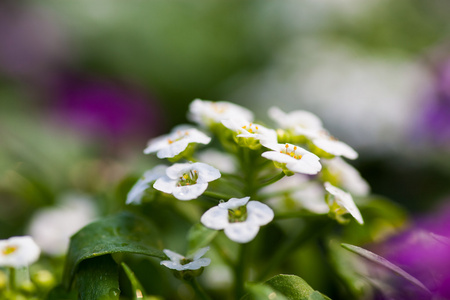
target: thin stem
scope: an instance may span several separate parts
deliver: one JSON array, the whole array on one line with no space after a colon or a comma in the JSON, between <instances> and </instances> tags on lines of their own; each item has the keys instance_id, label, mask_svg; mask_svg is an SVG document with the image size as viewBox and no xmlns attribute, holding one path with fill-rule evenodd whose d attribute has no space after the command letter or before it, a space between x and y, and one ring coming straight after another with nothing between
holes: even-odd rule
<instances>
[{"instance_id":1,"label":"thin stem","mask_svg":"<svg viewBox=\"0 0 450 300\"><path fill-rule=\"evenodd\" d=\"M9 288L11 291L15 291L16 289L16 269L14 267L10 267L9 270Z\"/></svg>"},{"instance_id":2,"label":"thin stem","mask_svg":"<svg viewBox=\"0 0 450 300\"><path fill-rule=\"evenodd\" d=\"M199 298L197 299L207 300L211 300L211 299L200 285L197 280L198 279L194 277L193 279L188 281L188 282L192 287Z\"/></svg>"},{"instance_id":3,"label":"thin stem","mask_svg":"<svg viewBox=\"0 0 450 300\"><path fill-rule=\"evenodd\" d=\"M240 247L240 251L237 263L234 270L235 274L235 299L239 299L243 296L244 292L244 283L247 277L246 270L247 269L245 265L246 261L247 244L241 244Z\"/></svg>"},{"instance_id":4,"label":"thin stem","mask_svg":"<svg viewBox=\"0 0 450 300\"><path fill-rule=\"evenodd\" d=\"M263 181L260 185L260 187L263 187L269 185L278 181L284 177L286 173L282 172L277 175L264 182Z\"/></svg>"}]
</instances>

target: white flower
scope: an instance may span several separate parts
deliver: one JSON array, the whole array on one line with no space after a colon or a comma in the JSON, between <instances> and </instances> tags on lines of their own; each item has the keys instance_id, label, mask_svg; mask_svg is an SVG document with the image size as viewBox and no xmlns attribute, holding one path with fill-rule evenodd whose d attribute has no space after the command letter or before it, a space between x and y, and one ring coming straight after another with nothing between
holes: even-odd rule
<instances>
[{"instance_id":1,"label":"white flower","mask_svg":"<svg viewBox=\"0 0 450 300\"><path fill-rule=\"evenodd\" d=\"M246 243L254 239L258 232L260 226L268 224L274 218L274 213L270 207L258 201L249 201L250 197L243 198L232 198L228 201L211 208L204 213L201 218L201 223L205 226L212 229L219 230L223 229L228 238L239 243Z\"/></svg>"},{"instance_id":2,"label":"white flower","mask_svg":"<svg viewBox=\"0 0 450 300\"><path fill-rule=\"evenodd\" d=\"M329 203L331 211L337 214L338 218L342 214L346 212L350 213L357 221L358 223L363 224L364 222L360 212L356 206L351 195L338 188L334 186L328 182L325 182L324 187L329 192L332 197L332 203Z\"/></svg>"},{"instance_id":3,"label":"white flower","mask_svg":"<svg viewBox=\"0 0 450 300\"><path fill-rule=\"evenodd\" d=\"M295 133L306 136L307 138L311 139L311 142L317 147L325 151L326 152L336 156L343 156L349 159L355 159L358 157L358 153L351 147L345 143L338 140L329 134L329 132L324 129L316 130L308 130L298 127L295 128Z\"/></svg>"},{"instance_id":4,"label":"white flower","mask_svg":"<svg viewBox=\"0 0 450 300\"><path fill-rule=\"evenodd\" d=\"M234 118L232 119L225 119L221 121L224 126L233 131L237 132L237 137L248 138L253 138L257 140L260 140L262 144L273 143L277 143L277 134L275 130L266 128L264 126L247 121L244 119L240 119Z\"/></svg>"},{"instance_id":5,"label":"white flower","mask_svg":"<svg viewBox=\"0 0 450 300\"><path fill-rule=\"evenodd\" d=\"M253 120L253 113L249 110L245 108L230 102L222 101L217 101L217 102L195 99L189 106L188 118L192 121L204 127L209 127L212 125L219 123L224 119L236 118L251 121Z\"/></svg>"},{"instance_id":6,"label":"white flower","mask_svg":"<svg viewBox=\"0 0 450 300\"><path fill-rule=\"evenodd\" d=\"M322 129L322 121L314 114L308 111L298 110L287 113L284 112L277 107L271 107L268 112L269 117L276 122L279 127L283 129L293 129L298 127L305 129L317 130Z\"/></svg>"},{"instance_id":7,"label":"white flower","mask_svg":"<svg viewBox=\"0 0 450 300\"><path fill-rule=\"evenodd\" d=\"M352 166L339 157L334 158L329 160L323 160L323 164L325 169L330 176L333 176L329 180L333 182L338 186L341 187L349 192L354 195L361 196L365 196L370 192L370 188L367 182L363 179L358 171Z\"/></svg>"},{"instance_id":8,"label":"white flower","mask_svg":"<svg viewBox=\"0 0 450 300\"><path fill-rule=\"evenodd\" d=\"M293 172L308 174L316 174L320 171L322 166L319 162L320 158L316 155L300 147L290 144L273 144L263 145L266 147L273 150L262 153L262 156L266 158L282 164L284 167Z\"/></svg>"},{"instance_id":9,"label":"white flower","mask_svg":"<svg viewBox=\"0 0 450 300\"><path fill-rule=\"evenodd\" d=\"M172 158L181 153L186 149L189 144L193 143L208 144L211 140L211 138L195 128L185 125L181 125L174 128L170 134L164 135L153 139L148 142L148 146L144 150L145 154L157 153L157 158Z\"/></svg>"},{"instance_id":10,"label":"white flower","mask_svg":"<svg viewBox=\"0 0 450 300\"><path fill-rule=\"evenodd\" d=\"M207 266L211 263L211 259L207 258L201 258L209 249L209 247L205 247L200 249L190 257L185 257L179 254L167 249L163 250L166 255L171 259L169 260L165 260L160 262L160 264L165 266L168 268L173 269L178 271L191 270L197 270L203 267Z\"/></svg>"},{"instance_id":11,"label":"white flower","mask_svg":"<svg viewBox=\"0 0 450 300\"><path fill-rule=\"evenodd\" d=\"M221 177L219 170L206 164L197 162L198 163L183 163L175 164L166 169L166 174L156 180L153 186L156 189L165 193L172 194L176 198L180 200L191 200L196 198L202 194L206 190L208 183Z\"/></svg>"},{"instance_id":12,"label":"white flower","mask_svg":"<svg viewBox=\"0 0 450 300\"><path fill-rule=\"evenodd\" d=\"M157 165L152 169L146 171L143 175L135 184L131 189L127 195L126 204L140 204L143 196L146 189L150 187L150 183L165 175L167 166L163 165Z\"/></svg>"},{"instance_id":13,"label":"white flower","mask_svg":"<svg viewBox=\"0 0 450 300\"><path fill-rule=\"evenodd\" d=\"M76 194L67 194L53 207L41 209L34 214L31 219L28 231L33 238L42 250L44 252L51 255L61 255L65 253L68 247L71 236L84 226L95 220L97 213L96 209L91 199L84 195Z\"/></svg>"},{"instance_id":14,"label":"white flower","mask_svg":"<svg viewBox=\"0 0 450 300\"><path fill-rule=\"evenodd\" d=\"M17 237L12 237L6 240L0 240L0 266L9 267L13 267L15 268L28 266L38 260L40 253L40 249L39 247L30 236L15 236Z\"/></svg>"}]
</instances>

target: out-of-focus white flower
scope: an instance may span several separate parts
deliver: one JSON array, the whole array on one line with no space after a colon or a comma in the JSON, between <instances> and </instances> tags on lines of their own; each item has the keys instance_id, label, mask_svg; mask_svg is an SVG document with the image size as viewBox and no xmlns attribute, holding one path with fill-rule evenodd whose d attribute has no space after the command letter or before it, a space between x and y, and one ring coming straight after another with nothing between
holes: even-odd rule
<instances>
[{"instance_id":1,"label":"out-of-focus white flower","mask_svg":"<svg viewBox=\"0 0 450 300\"><path fill-rule=\"evenodd\" d=\"M319 162L320 158L316 155L300 147L291 144L286 143L286 144L267 144L263 145L268 148L274 150L262 153L262 156L266 158L274 161L280 163L282 168L286 168L292 172L307 174L316 174L320 171L322 166Z\"/></svg>"},{"instance_id":2,"label":"out-of-focus white flower","mask_svg":"<svg viewBox=\"0 0 450 300\"><path fill-rule=\"evenodd\" d=\"M234 118L232 119L227 119L221 121L224 126L233 131L237 132L237 137L248 138L253 138L257 140L260 140L262 144L267 143L277 143L277 134L275 130L267 128L261 125L250 122L243 119L238 119Z\"/></svg>"},{"instance_id":3,"label":"out-of-focus white flower","mask_svg":"<svg viewBox=\"0 0 450 300\"><path fill-rule=\"evenodd\" d=\"M325 201L324 197L325 193L320 183L311 182L304 187L304 188L294 191L291 196L293 200L300 204L301 207L309 211L319 214L324 214L329 212L329 207Z\"/></svg>"},{"instance_id":4,"label":"out-of-focus white flower","mask_svg":"<svg viewBox=\"0 0 450 300\"><path fill-rule=\"evenodd\" d=\"M367 182L363 179L358 171L352 166L339 157L334 158L329 160L324 160L322 161L324 168L325 173L329 173L325 176L329 176L332 178L326 178L330 181L354 195L359 196L365 196L370 192L370 188Z\"/></svg>"},{"instance_id":5,"label":"out-of-focus white flower","mask_svg":"<svg viewBox=\"0 0 450 300\"><path fill-rule=\"evenodd\" d=\"M233 156L227 153L216 150L212 148L209 148L197 153L198 160L202 162L217 168L221 171L229 173L234 173L236 170L236 166L237 162Z\"/></svg>"},{"instance_id":6,"label":"out-of-focus white flower","mask_svg":"<svg viewBox=\"0 0 450 300\"><path fill-rule=\"evenodd\" d=\"M171 194L176 198L180 200L191 200L196 198L202 194L206 190L208 183L221 177L220 171L211 166L204 163L196 162L198 163L183 163L175 164L166 169L166 174L156 180L153 186L156 189L165 193Z\"/></svg>"},{"instance_id":7,"label":"out-of-focus white flower","mask_svg":"<svg viewBox=\"0 0 450 300\"><path fill-rule=\"evenodd\" d=\"M204 127L210 127L210 126L221 122L221 120L233 118L241 119L249 121L253 121L253 113L249 110L243 107L230 102L222 101L218 101L216 102L198 99L195 99L189 106L188 118L192 121Z\"/></svg>"},{"instance_id":8,"label":"out-of-focus white flower","mask_svg":"<svg viewBox=\"0 0 450 300\"><path fill-rule=\"evenodd\" d=\"M336 156L343 156L349 159L355 159L358 157L358 153L351 147L345 143L336 139L336 138L330 135L325 129L315 130L304 129L299 127L295 127L295 133L306 136L307 138L311 140L314 145L320 149L326 152Z\"/></svg>"},{"instance_id":9,"label":"out-of-focus white flower","mask_svg":"<svg viewBox=\"0 0 450 300\"><path fill-rule=\"evenodd\" d=\"M35 213L31 219L28 231L35 241L41 247L42 251L51 255L61 255L66 252L69 243L70 237L80 229L89 223L95 220L97 215L97 211L91 199L84 195L73 194L64 195L56 207L46 208L40 210Z\"/></svg>"},{"instance_id":10,"label":"out-of-focus white flower","mask_svg":"<svg viewBox=\"0 0 450 300\"><path fill-rule=\"evenodd\" d=\"M223 229L228 238L239 243L247 243L254 239L258 232L260 226L268 224L274 218L274 213L270 207L258 201L249 201L250 197L243 198L232 198L228 201L211 208L204 213L201 218L201 223L205 226L212 229L219 230Z\"/></svg>"},{"instance_id":11,"label":"out-of-focus white flower","mask_svg":"<svg viewBox=\"0 0 450 300\"><path fill-rule=\"evenodd\" d=\"M135 184L131 189L127 195L126 204L141 204L142 198L146 189L150 187L150 183L165 175L166 170L168 166L162 165L156 165L153 169L147 170L139 180Z\"/></svg>"},{"instance_id":12,"label":"out-of-focus white flower","mask_svg":"<svg viewBox=\"0 0 450 300\"><path fill-rule=\"evenodd\" d=\"M144 153L147 154L156 153L158 158L172 158L181 153L186 149L189 144L193 143L208 144L211 140L211 138L195 128L185 125L181 125L175 127L170 134L164 135L153 139L148 142L148 146L144 149Z\"/></svg>"},{"instance_id":13,"label":"out-of-focus white flower","mask_svg":"<svg viewBox=\"0 0 450 300\"><path fill-rule=\"evenodd\" d=\"M0 240L0 266L8 267L12 267L16 268L28 266L38 260L40 253L40 249L39 247L30 236L16 236L10 238L6 240Z\"/></svg>"},{"instance_id":14,"label":"out-of-focus white flower","mask_svg":"<svg viewBox=\"0 0 450 300\"><path fill-rule=\"evenodd\" d=\"M287 113L283 112L282 110L277 107L271 107L268 112L269 117L276 122L276 123L280 128L289 130L298 127L302 128L306 130L318 130L322 129L322 122L319 117L314 114L310 112L301 110L297 110Z\"/></svg>"},{"instance_id":15,"label":"out-of-focus white flower","mask_svg":"<svg viewBox=\"0 0 450 300\"><path fill-rule=\"evenodd\" d=\"M163 250L166 255L171 259L169 260L165 260L160 262L160 264L165 266L168 268L173 269L178 271L191 270L197 270L203 267L207 266L211 263L211 259L207 258L201 258L209 249L209 247L205 247L200 249L190 257L185 257L179 254L167 249Z\"/></svg>"},{"instance_id":16,"label":"out-of-focus white flower","mask_svg":"<svg viewBox=\"0 0 450 300\"><path fill-rule=\"evenodd\" d=\"M362 224L364 223L363 219L359 210L355 204L351 195L338 188L334 186L328 182L325 182L324 186L328 193L329 192L331 196L329 200L330 211L335 214L339 218L343 214L347 212L351 214L355 218L358 223Z\"/></svg>"}]
</instances>

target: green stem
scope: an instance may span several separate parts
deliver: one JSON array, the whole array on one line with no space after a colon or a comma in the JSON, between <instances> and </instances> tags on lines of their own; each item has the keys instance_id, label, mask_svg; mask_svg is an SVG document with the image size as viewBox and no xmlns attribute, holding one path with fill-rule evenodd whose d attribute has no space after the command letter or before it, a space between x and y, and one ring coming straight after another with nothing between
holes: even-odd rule
<instances>
[{"instance_id":1,"label":"green stem","mask_svg":"<svg viewBox=\"0 0 450 300\"><path fill-rule=\"evenodd\" d=\"M199 284L196 278L194 277L193 279L188 281L188 282L192 287L199 298L197 299L207 300L211 300L211 299L206 293L204 290Z\"/></svg>"},{"instance_id":2,"label":"green stem","mask_svg":"<svg viewBox=\"0 0 450 300\"><path fill-rule=\"evenodd\" d=\"M239 299L243 296L244 292L244 284L247 277L246 270L246 265L245 267L246 260L247 244L241 244L240 247L240 251L237 263L236 263L234 271L235 275L235 299Z\"/></svg>"},{"instance_id":3,"label":"green stem","mask_svg":"<svg viewBox=\"0 0 450 300\"><path fill-rule=\"evenodd\" d=\"M16 269L14 267L10 267L9 270L9 289L12 291L16 291L17 288L16 283Z\"/></svg>"},{"instance_id":4,"label":"green stem","mask_svg":"<svg viewBox=\"0 0 450 300\"><path fill-rule=\"evenodd\" d=\"M264 182L263 181L260 185L260 187L263 187L269 185L278 181L284 177L286 173L282 172L277 175Z\"/></svg>"}]
</instances>

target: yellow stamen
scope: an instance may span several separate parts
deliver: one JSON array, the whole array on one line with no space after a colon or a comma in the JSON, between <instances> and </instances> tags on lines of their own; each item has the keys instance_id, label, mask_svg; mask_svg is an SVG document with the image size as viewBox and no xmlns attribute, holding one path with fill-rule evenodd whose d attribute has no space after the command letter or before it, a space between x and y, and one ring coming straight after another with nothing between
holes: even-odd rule
<instances>
[{"instance_id":1,"label":"yellow stamen","mask_svg":"<svg viewBox=\"0 0 450 300\"><path fill-rule=\"evenodd\" d=\"M259 129L258 126L255 126L255 129L258 130Z\"/></svg>"},{"instance_id":2,"label":"yellow stamen","mask_svg":"<svg viewBox=\"0 0 450 300\"><path fill-rule=\"evenodd\" d=\"M294 146L294 151L297 150L297 146Z\"/></svg>"},{"instance_id":3,"label":"yellow stamen","mask_svg":"<svg viewBox=\"0 0 450 300\"><path fill-rule=\"evenodd\" d=\"M289 155L292 157L294 157L294 153L292 151Z\"/></svg>"},{"instance_id":4,"label":"yellow stamen","mask_svg":"<svg viewBox=\"0 0 450 300\"><path fill-rule=\"evenodd\" d=\"M246 126L241 127L244 129L246 129Z\"/></svg>"},{"instance_id":5,"label":"yellow stamen","mask_svg":"<svg viewBox=\"0 0 450 300\"><path fill-rule=\"evenodd\" d=\"M170 139L168 139L168 144L172 144L174 142Z\"/></svg>"},{"instance_id":6,"label":"yellow stamen","mask_svg":"<svg viewBox=\"0 0 450 300\"><path fill-rule=\"evenodd\" d=\"M2 252L4 255L8 255L14 253L17 249L19 247L15 246L5 246L7 247L3 249Z\"/></svg>"},{"instance_id":7,"label":"yellow stamen","mask_svg":"<svg viewBox=\"0 0 450 300\"><path fill-rule=\"evenodd\" d=\"M287 143L285 146L286 149L290 147L289 146Z\"/></svg>"},{"instance_id":8,"label":"yellow stamen","mask_svg":"<svg viewBox=\"0 0 450 300\"><path fill-rule=\"evenodd\" d=\"M249 128L248 132L252 133L253 132L251 128Z\"/></svg>"},{"instance_id":9,"label":"yellow stamen","mask_svg":"<svg viewBox=\"0 0 450 300\"><path fill-rule=\"evenodd\" d=\"M187 180L189 177L186 173L185 175L184 173L183 178Z\"/></svg>"}]
</instances>

